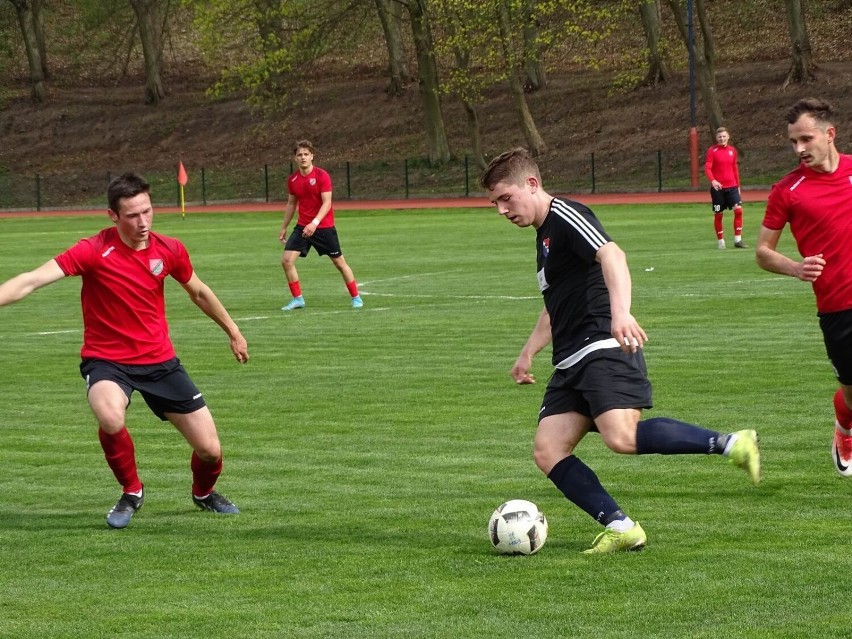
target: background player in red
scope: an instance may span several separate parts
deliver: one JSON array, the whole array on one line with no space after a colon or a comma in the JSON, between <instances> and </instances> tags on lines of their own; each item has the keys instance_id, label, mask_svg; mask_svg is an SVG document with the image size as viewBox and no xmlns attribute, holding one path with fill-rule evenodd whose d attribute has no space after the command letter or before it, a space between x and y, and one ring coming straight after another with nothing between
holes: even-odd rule
<instances>
[{"instance_id":1,"label":"background player in red","mask_svg":"<svg viewBox=\"0 0 852 639\"><path fill-rule=\"evenodd\" d=\"M733 209L734 219L735 248L747 248L742 239L743 217L742 201L739 188L738 153L736 148L729 143L730 138L729 133L725 127L719 127L716 131L716 144L707 149L705 165L705 174L711 185L711 198L714 215L714 225L719 249L725 249L723 226L723 213L725 209Z\"/></svg>"},{"instance_id":2,"label":"background player in red","mask_svg":"<svg viewBox=\"0 0 852 639\"><path fill-rule=\"evenodd\" d=\"M835 422L832 455L837 471L844 476L852 476L852 156L839 153L836 147L835 114L832 105L821 99L807 98L797 102L787 113L788 137L801 164L772 187L757 244L756 257L758 265L771 272L791 276L812 284L826 350L840 385L834 396ZM776 250L783 229L788 223L802 260L793 260Z\"/></svg>"},{"instance_id":3,"label":"background player in red","mask_svg":"<svg viewBox=\"0 0 852 639\"><path fill-rule=\"evenodd\" d=\"M169 274L183 286L194 303L227 333L235 359L243 363L248 360L247 344L240 331L212 290L197 277L184 246L179 240L151 232L153 216L148 183L136 174L128 173L113 179L108 188L109 215L115 225L84 239L35 270L18 275L0 285L0 306L16 302L42 287L68 276L82 276L81 300L84 330L80 369L86 383L88 402L99 425L99 437L107 462L124 492L106 518L112 528L125 528L144 502L144 489L137 472L134 444L124 421L133 391L139 391L148 406L160 419L170 421L191 446L192 499L199 508L223 514L239 513L235 504L212 489L222 469L222 451L214 421L204 399L177 358L169 336L165 313L164 280Z\"/></svg>"},{"instance_id":4,"label":"background player in red","mask_svg":"<svg viewBox=\"0 0 852 639\"><path fill-rule=\"evenodd\" d=\"M297 258L306 257L312 246L319 255L327 255L342 276L351 298L352 308L361 308L363 304L354 275L342 253L334 221L334 210L332 204L332 183L328 173L313 164L314 148L309 140L301 140L294 145L293 156L298 170L289 176L287 184L289 194L279 240L285 244L282 264L293 299L281 309L287 311L305 307L298 272L295 265ZM297 223L292 234L288 237L287 228L297 208L299 213Z\"/></svg>"}]
</instances>

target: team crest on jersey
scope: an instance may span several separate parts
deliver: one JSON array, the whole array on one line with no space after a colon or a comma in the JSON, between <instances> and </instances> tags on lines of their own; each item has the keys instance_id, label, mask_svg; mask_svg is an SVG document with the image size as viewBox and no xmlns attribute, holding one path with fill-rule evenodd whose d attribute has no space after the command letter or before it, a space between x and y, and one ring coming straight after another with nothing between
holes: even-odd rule
<instances>
[{"instance_id":1,"label":"team crest on jersey","mask_svg":"<svg viewBox=\"0 0 852 639\"><path fill-rule=\"evenodd\" d=\"M542 241L542 257L546 258L548 256L549 252L550 238L544 238Z\"/></svg>"},{"instance_id":2,"label":"team crest on jersey","mask_svg":"<svg viewBox=\"0 0 852 639\"><path fill-rule=\"evenodd\" d=\"M309 182L311 186L315 186L316 182L316 178L310 178Z\"/></svg>"},{"instance_id":3,"label":"team crest on jersey","mask_svg":"<svg viewBox=\"0 0 852 639\"><path fill-rule=\"evenodd\" d=\"M157 276L162 273L164 268L164 264L162 259L149 259L149 268L153 275Z\"/></svg>"}]
</instances>

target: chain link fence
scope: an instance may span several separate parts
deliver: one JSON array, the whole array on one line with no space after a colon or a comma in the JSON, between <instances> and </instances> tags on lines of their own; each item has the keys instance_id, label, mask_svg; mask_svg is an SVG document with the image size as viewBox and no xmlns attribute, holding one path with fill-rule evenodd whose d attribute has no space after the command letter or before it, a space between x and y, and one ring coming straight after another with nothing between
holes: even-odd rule
<instances>
[{"instance_id":1,"label":"chain link fence","mask_svg":"<svg viewBox=\"0 0 852 639\"><path fill-rule=\"evenodd\" d=\"M320 165L332 175L335 200L363 200L480 197L484 195L478 183L481 171L469 157L435 167L424 159L328 164ZM548 192L572 194L682 191L691 189L689 156L683 151L648 150L644 151L603 154L580 154L566 158L568 170L552 171L542 163L542 178ZM0 210L39 210L88 209L106 207L105 194L109 180L125 170L120 168L112 171L105 170L46 175L20 175L0 172ZM186 167L189 180L184 190L185 203L194 207L216 204L287 201L286 178L294 169L293 165L250 167ZM788 150L738 148L742 188L767 188L795 166L795 157ZM133 168L152 184L152 199L157 206L178 206L181 200L175 170ZM703 173L703 153L699 163L699 190L709 188Z\"/></svg>"}]
</instances>

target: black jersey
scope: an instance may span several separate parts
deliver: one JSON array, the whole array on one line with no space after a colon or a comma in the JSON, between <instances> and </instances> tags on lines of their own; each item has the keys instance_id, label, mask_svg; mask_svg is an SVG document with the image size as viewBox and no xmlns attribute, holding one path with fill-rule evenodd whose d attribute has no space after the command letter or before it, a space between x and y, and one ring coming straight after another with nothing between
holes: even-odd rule
<instances>
[{"instance_id":1,"label":"black jersey","mask_svg":"<svg viewBox=\"0 0 852 639\"><path fill-rule=\"evenodd\" d=\"M592 211L580 203L554 197L544 223L538 228L536 236L538 281L551 322L553 361L554 366L596 342L611 339L611 311L609 295L603 276L601 265L595 260L597 251L611 240Z\"/></svg>"}]
</instances>

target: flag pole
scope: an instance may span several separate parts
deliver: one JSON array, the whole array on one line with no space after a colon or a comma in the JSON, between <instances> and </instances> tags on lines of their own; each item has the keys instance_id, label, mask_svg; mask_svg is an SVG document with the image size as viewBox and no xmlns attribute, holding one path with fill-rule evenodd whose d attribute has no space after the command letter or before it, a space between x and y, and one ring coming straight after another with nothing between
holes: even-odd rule
<instances>
[{"instance_id":1,"label":"flag pole","mask_svg":"<svg viewBox=\"0 0 852 639\"><path fill-rule=\"evenodd\" d=\"M182 219L185 219L185 195L184 188L188 181L188 177L182 161L179 161L177 177L177 180L180 187L180 206Z\"/></svg>"}]
</instances>

